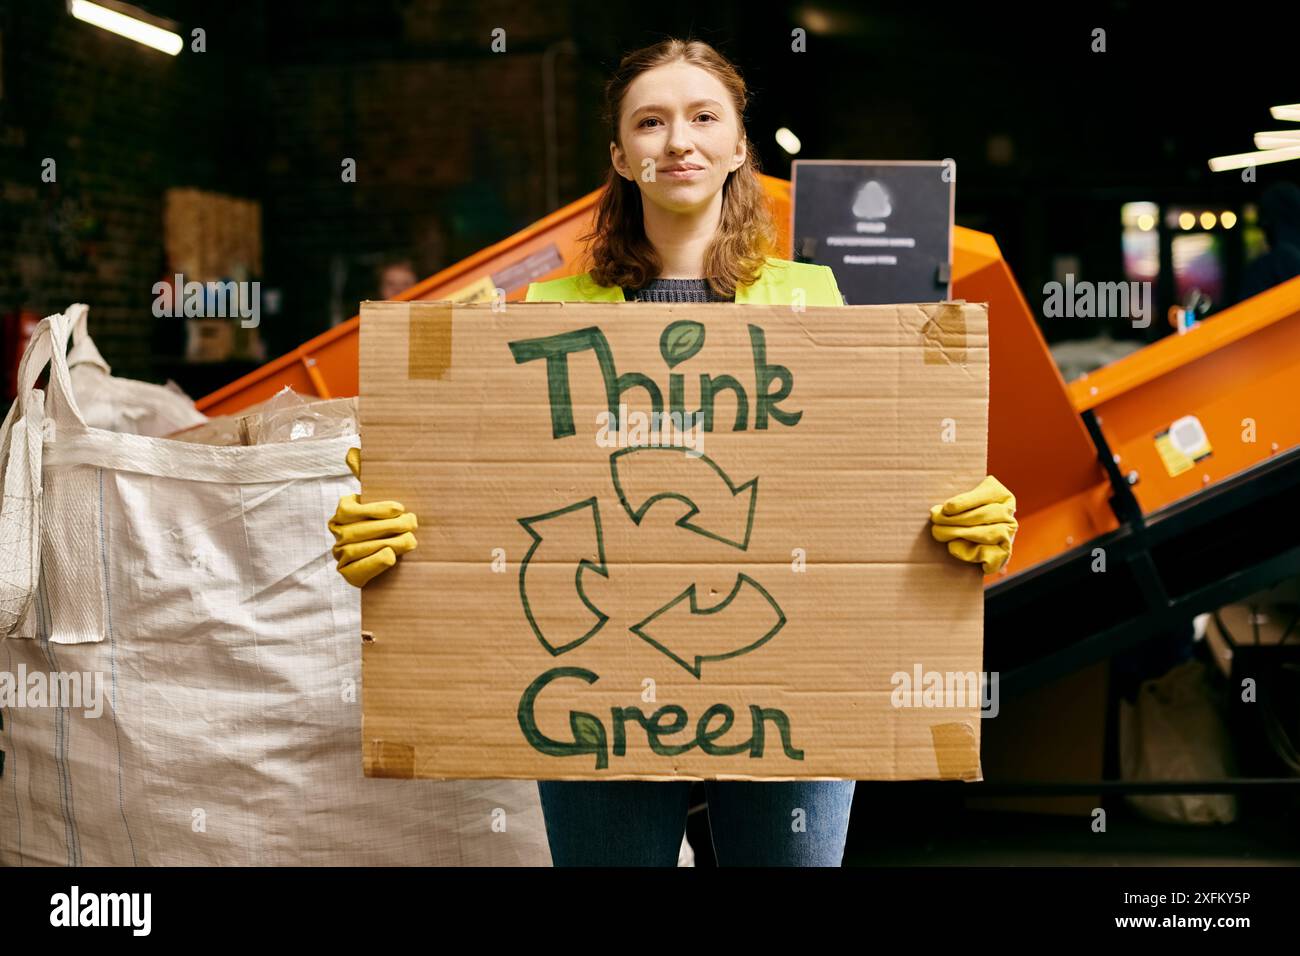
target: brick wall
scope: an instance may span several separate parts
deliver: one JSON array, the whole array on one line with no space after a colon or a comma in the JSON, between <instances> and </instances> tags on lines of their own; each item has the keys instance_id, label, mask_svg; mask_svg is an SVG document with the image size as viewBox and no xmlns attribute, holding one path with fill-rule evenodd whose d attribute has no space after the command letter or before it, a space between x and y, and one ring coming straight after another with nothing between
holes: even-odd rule
<instances>
[{"instance_id":1,"label":"brick wall","mask_svg":"<svg viewBox=\"0 0 1300 956\"><path fill-rule=\"evenodd\" d=\"M118 374L156 380L171 374L200 394L214 384L197 375L189 381L174 358L183 350L182 322L152 317L152 284L167 272L161 232L163 192L170 186L191 186L259 200L263 206L264 287L282 290L282 314L263 317L261 332L274 356L353 313L360 298L374 295L373 266L387 254L408 253L422 278L547 214L542 76L545 49L570 35L569 12L547 5L380 0L360 10L352 3L246 5L233 15L196 1L144 4L151 12L177 20L188 45L193 26L206 29L207 51L170 57L73 20L60 3L0 4L3 82L0 110L0 314L24 307L45 314L81 300L91 304L91 331ZM575 57L556 57L561 203L592 188L602 161L594 152L581 167L571 162L575 146L590 134L577 125ZM57 184L41 183L41 160L56 159ZM506 29L506 53L491 53L492 29ZM341 160L357 160L357 182L341 181Z\"/></svg>"},{"instance_id":2,"label":"brick wall","mask_svg":"<svg viewBox=\"0 0 1300 956\"><path fill-rule=\"evenodd\" d=\"M428 276L547 214L542 78L545 48L569 33L563 5L521 5L495 0L472 4L419 0L395 6L392 18L367 16L364 25L347 19L347 5L325 4L309 38L298 44L284 43L268 77L267 268L285 287L285 348L335 320L352 316L360 299L377 295L373 269L385 255L406 252L414 258L418 277ZM575 136L573 56L556 58L559 146L567 155ZM590 189L594 174L565 160L560 166L559 194L563 203ZM356 183L342 182L341 161L356 159ZM271 24L275 36L291 36L295 30L288 17ZM492 30L505 29L505 53L491 52ZM339 290L326 280L336 273ZM374 36L376 22L388 32Z\"/></svg>"},{"instance_id":3,"label":"brick wall","mask_svg":"<svg viewBox=\"0 0 1300 956\"><path fill-rule=\"evenodd\" d=\"M209 31L207 53L171 57L74 20L60 2L14 3L0 7L0 40L3 44L3 85L0 112L0 314L22 307L47 315L79 300L91 305L91 329L107 359L121 375L154 377L156 353L179 341L177 327L161 327L151 313L152 285L165 271L161 232L163 191L170 185L188 185L251 197L259 188L259 145L233 130L248 129L249 84L256 74L230 67L259 43L255 21L238 57L220 50L225 33L219 28ZM41 182L42 161L55 159L57 182ZM193 14L189 4L176 4L182 14Z\"/></svg>"}]
</instances>

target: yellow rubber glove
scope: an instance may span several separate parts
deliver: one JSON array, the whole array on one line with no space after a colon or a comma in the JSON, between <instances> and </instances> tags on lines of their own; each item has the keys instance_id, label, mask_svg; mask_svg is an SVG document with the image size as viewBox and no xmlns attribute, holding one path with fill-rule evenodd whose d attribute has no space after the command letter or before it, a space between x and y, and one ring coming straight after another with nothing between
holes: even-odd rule
<instances>
[{"instance_id":1,"label":"yellow rubber glove","mask_svg":"<svg viewBox=\"0 0 1300 956\"><path fill-rule=\"evenodd\" d=\"M1015 517L1016 500L1013 494L991 474L972 490L955 496L931 509L931 532L936 540L947 543L949 552L959 560L983 565L984 574L993 574L1005 565L1011 555L1013 540L1018 527Z\"/></svg>"},{"instance_id":2,"label":"yellow rubber glove","mask_svg":"<svg viewBox=\"0 0 1300 956\"><path fill-rule=\"evenodd\" d=\"M361 503L355 493L340 498L334 517L327 524L336 540L332 555L338 560L337 570L351 585L360 588L381 573L396 564L398 556L414 549L418 545L412 532L418 527L416 515L406 512L400 502L390 501ZM360 450L352 447L347 454L347 464L355 476L360 478Z\"/></svg>"}]
</instances>

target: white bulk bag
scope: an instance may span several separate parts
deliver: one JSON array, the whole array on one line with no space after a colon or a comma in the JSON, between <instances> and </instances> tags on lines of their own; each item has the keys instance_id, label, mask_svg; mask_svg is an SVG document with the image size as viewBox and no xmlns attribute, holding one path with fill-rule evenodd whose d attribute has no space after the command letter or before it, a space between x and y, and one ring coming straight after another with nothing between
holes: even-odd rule
<instances>
[{"instance_id":1,"label":"white bulk bag","mask_svg":"<svg viewBox=\"0 0 1300 956\"><path fill-rule=\"evenodd\" d=\"M39 527L44 405L44 392L33 387L49 356L49 328L42 323L33 335L19 366L16 397L0 427L0 583L0 639L13 632L30 608L36 589L39 572Z\"/></svg>"},{"instance_id":2,"label":"white bulk bag","mask_svg":"<svg viewBox=\"0 0 1300 956\"><path fill-rule=\"evenodd\" d=\"M197 410L192 400L180 391L146 382L111 376L111 369L87 333L87 306L77 304L67 313L72 324L72 345L67 354L71 386L86 425L111 431L159 437L206 422L208 417Z\"/></svg>"},{"instance_id":3,"label":"white bulk bag","mask_svg":"<svg viewBox=\"0 0 1300 956\"><path fill-rule=\"evenodd\" d=\"M360 594L335 573L325 521L341 495L359 490L344 461L352 437L218 448L88 428L71 393L65 351L75 310L42 321L25 360L31 378L52 353L41 476L41 570L37 597L16 635L0 643L0 665L20 699L0 700L5 761L0 778L0 865L368 865L550 865L536 784L528 781L428 781L362 777ZM46 684L45 706L35 691Z\"/></svg>"}]
</instances>

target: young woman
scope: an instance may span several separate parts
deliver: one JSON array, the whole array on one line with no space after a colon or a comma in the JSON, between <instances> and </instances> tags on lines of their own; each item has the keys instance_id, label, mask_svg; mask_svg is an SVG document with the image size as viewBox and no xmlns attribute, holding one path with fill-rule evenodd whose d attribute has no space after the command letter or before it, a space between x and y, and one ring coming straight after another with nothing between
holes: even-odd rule
<instances>
[{"instance_id":1,"label":"young woman","mask_svg":"<svg viewBox=\"0 0 1300 956\"><path fill-rule=\"evenodd\" d=\"M768 257L774 232L742 120L748 93L736 69L705 42L668 40L627 55L605 88L612 164L589 239L593 269L580 276L529 285L527 300L791 303L794 289L802 289L806 305L844 305L830 268ZM555 865L676 865L686 819L690 782L594 781L542 781L538 784ZM760 782L710 782L706 785L714 849L722 865L839 865L843 855L854 781ZM1014 496L991 475L976 488L931 509L931 532L956 558L995 572L1008 560L1016 527ZM416 519L395 502L359 503L355 494L343 498L332 522L340 574L361 587L415 546ZM791 826L794 810L802 808L803 830ZM348 459L356 471L360 460L354 448Z\"/></svg>"}]
</instances>

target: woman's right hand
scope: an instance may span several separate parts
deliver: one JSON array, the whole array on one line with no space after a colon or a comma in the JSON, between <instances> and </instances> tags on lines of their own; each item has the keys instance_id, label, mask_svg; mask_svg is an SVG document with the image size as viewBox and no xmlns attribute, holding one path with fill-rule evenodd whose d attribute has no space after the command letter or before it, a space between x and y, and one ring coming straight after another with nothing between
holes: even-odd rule
<instances>
[{"instance_id":1,"label":"woman's right hand","mask_svg":"<svg viewBox=\"0 0 1300 956\"><path fill-rule=\"evenodd\" d=\"M332 551L338 561L337 570L351 585L360 588L384 571L396 564L398 556L413 550L418 544L412 532L418 527L416 515L405 511L401 503L393 501L361 503L355 493L340 498L335 514L327 524L336 541ZM354 475L360 478L360 450L352 447L347 454L347 463Z\"/></svg>"}]
</instances>

